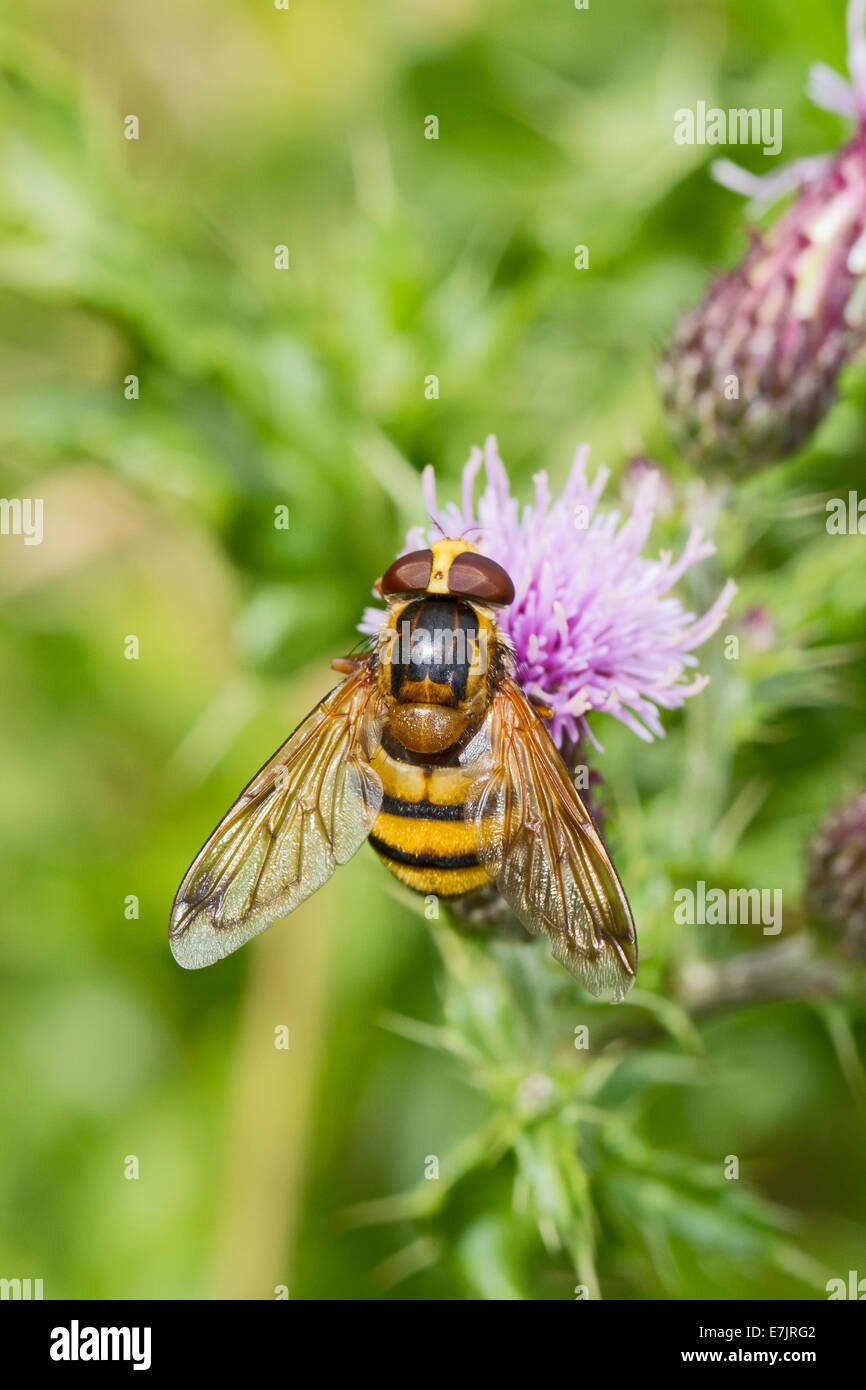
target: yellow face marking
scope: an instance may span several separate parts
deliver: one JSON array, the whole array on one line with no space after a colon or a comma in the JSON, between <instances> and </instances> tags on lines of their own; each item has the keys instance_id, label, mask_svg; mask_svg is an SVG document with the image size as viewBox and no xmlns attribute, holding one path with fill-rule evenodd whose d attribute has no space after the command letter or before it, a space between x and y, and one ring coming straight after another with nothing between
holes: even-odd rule
<instances>
[{"instance_id":1,"label":"yellow face marking","mask_svg":"<svg viewBox=\"0 0 866 1390\"><path fill-rule=\"evenodd\" d=\"M445 595L449 594L448 577L451 566L456 557L468 551L478 554L477 547L466 541L447 538L436 542L431 547L433 558L427 593Z\"/></svg>"}]
</instances>

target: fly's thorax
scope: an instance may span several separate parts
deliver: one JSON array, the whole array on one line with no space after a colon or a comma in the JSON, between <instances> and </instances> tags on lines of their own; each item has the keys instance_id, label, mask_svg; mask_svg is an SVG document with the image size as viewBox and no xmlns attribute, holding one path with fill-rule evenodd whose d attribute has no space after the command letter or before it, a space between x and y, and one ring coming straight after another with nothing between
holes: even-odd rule
<instances>
[{"instance_id":1,"label":"fly's thorax","mask_svg":"<svg viewBox=\"0 0 866 1390\"><path fill-rule=\"evenodd\" d=\"M469 711L439 704L416 702L402 702L394 700L388 711L388 722L392 732L401 745L412 753L427 755L441 753L459 743L469 732L473 722Z\"/></svg>"},{"instance_id":2,"label":"fly's thorax","mask_svg":"<svg viewBox=\"0 0 866 1390\"><path fill-rule=\"evenodd\" d=\"M471 733L485 712L489 699L490 678L497 651L497 625L491 609L447 596L429 595L393 603L379 637L380 687L388 702L388 721L400 744L418 754L443 752Z\"/></svg>"},{"instance_id":3,"label":"fly's thorax","mask_svg":"<svg viewBox=\"0 0 866 1390\"><path fill-rule=\"evenodd\" d=\"M497 641L496 621L490 610L453 597L425 596L393 604L379 634L378 650L383 691L399 701L442 705L458 708L473 700L487 684Z\"/></svg>"}]
</instances>

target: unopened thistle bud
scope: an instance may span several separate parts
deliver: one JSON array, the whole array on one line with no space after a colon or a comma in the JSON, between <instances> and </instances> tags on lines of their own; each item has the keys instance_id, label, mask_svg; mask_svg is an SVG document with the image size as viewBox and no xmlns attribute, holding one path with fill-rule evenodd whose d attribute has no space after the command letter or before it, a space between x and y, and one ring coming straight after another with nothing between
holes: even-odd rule
<instances>
[{"instance_id":1,"label":"unopened thistle bud","mask_svg":"<svg viewBox=\"0 0 866 1390\"><path fill-rule=\"evenodd\" d=\"M829 814L809 847L807 902L817 928L826 932L841 945L846 955L859 960L866 960L866 791L862 791L853 800Z\"/></svg>"},{"instance_id":2,"label":"unopened thistle bud","mask_svg":"<svg viewBox=\"0 0 866 1390\"><path fill-rule=\"evenodd\" d=\"M839 370L866 345L866 14L866 0L851 0L848 9L850 83L821 63L812 68L807 91L816 104L856 121L856 135L837 155L807 159L764 177L753 176L726 160L715 162L712 173L719 182L754 199L756 208L766 208L783 194L796 191L794 203L765 233L753 232L751 245L741 263L712 283L702 304L679 322L672 347L659 367L660 382L674 438L683 452L699 463L723 466L752 465L790 455L807 441L832 404Z\"/></svg>"}]
</instances>

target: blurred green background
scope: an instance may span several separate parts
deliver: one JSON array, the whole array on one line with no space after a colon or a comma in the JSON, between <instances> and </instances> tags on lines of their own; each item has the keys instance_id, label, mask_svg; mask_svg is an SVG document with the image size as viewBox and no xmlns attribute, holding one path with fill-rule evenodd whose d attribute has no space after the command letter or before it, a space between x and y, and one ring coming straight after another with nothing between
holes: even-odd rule
<instances>
[{"instance_id":1,"label":"blurred green background","mask_svg":"<svg viewBox=\"0 0 866 1390\"><path fill-rule=\"evenodd\" d=\"M44 498L45 543L0 542L2 685L0 1276L43 1278L45 1297L272 1298L281 1285L295 1298L573 1298L576 1284L609 1298L826 1297L824 1279L866 1267L863 997L801 910L804 844L827 808L859 787L864 763L866 558L862 538L826 535L824 501L863 484L866 384L852 369L841 400L806 454L721 492L684 467L667 446L653 375L656 355L714 267L732 264L746 243L740 201L708 180L709 149L674 144L673 111L696 102L784 108L783 160L835 147L843 126L801 96L810 60L844 66L843 6L795 0L618 0L577 12L568 0L293 0L287 13L262 0L9 5L0 47L0 493ZM659 459L676 497L650 545L679 545L695 517L711 526L720 550L680 591L704 607L731 574L741 587L730 617L700 656L713 682L651 747L597 715L610 841L634 907L643 951L639 991L622 1007L595 1004L537 947L479 944L419 915L366 848L293 918L213 970L182 973L166 946L168 908L190 857L251 774L330 684L329 658L349 649L372 584L423 512L417 473L431 461L447 498L468 450L493 431L522 498L540 466L561 486L578 441L614 470L609 506L632 454ZM783 889L786 930L674 926L673 892L697 881ZM757 997L699 1008L695 994L757 952L771 963ZM763 173L760 149L725 151ZM574 270L574 245L589 246L590 268ZM574 1029L588 1024L590 1050L574 1048ZM741 636L738 660L723 656L728 634ZM290 269L274 269L276 246L289 246ZM289 530L274 529L277 505L289 507ZM726 1155L739 1158L739 1180L724 1178ZM139 140L123 138L128 115L139 117Z\"/></svg>"}]
</instances>

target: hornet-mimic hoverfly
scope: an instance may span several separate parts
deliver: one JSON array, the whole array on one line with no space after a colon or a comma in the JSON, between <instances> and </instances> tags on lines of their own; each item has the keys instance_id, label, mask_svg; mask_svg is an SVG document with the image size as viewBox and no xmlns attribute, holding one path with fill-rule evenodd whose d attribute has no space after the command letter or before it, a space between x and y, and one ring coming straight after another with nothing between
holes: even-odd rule
<instances>
[{"instance_id":1,"label":"hornet-mimic hoverfly","mask_svg":"<svg viewBox=\"0 0 866 1390\"><path fill-rule=\"evenodd\" d=\"M445 539L396 559L376 585L389 608L370 652L332 663L344 676L251 781L193 861L178 891L171 914L170 938L173 955L184 968L197 969L219 960L296 908L368 841L395 877L418 892L452 899L492 883L527 930L549 937L554 955L589 992L622 998L636 977L637 949L633 917L615 868L535 705L518 683L513 645L497 624L497 610L514 601L514 585L504 569L464 540Z\"/></svg>"}]
</instances>

